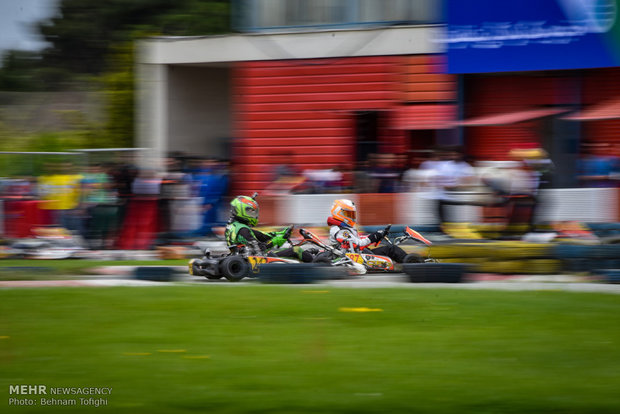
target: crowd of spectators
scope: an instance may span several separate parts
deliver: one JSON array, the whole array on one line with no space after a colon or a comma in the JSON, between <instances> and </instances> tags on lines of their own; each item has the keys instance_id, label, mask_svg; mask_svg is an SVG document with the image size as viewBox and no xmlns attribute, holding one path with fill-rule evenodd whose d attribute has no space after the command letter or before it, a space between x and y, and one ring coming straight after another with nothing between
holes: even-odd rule
<instances>
[{"instance_id":1,"label":"crowd of spectators","mask_svg":"<svg viewBox=\"0 0 620 414\"><path fill-rule=\"evenodd\" d=\"M23 238L33 225L62 227L83 238L89 247L95 249L144 249L152 247L156 242L208 236L226 221L230 174L228 161L209 158L188 158L180 156L166 159L164 169L139 168L129 159L80 166L67 162L47 162L38 176L6 178L0 181L0 196L3 202L3 235ZM502 162L476 162L466 157L459 147L421 151L414 157L389 153L371 154L352 168L347 166L299 171L296 165L287 164L291 156L281 156L281 163L273 165L273 179L263 194L380 193L417 192L434 203L439 222L451 222L450 212L453 205L502 206L509 221L525 210L531 224L537 206L538 192L547 182L553 166L546 152L539 148L512 150ZM596 145L585 145L583 154L577 165L577 183L589 187L616 187L620 179L620 164L607 148Z\"/></svg>"},{"instance_id":2,"label":"crowd of spectators","mask_svg":"<svg viewBox=\"0 0 620 414\"><path fill-rule=\"evenodd\" d=\"M66 161L46 163L38 176L7 178L0 181L0 193L3 203L4 236L26 237L33 226L64 228L84 240L87 247L94 249L146 249L161 241L209 235L215 225L222 225L220 208L228 190L229 179L228 162L215 159L201 159L171 158L167 161L165 173L149 168L139 168L131 162L121 161L80 166Z\"/></svg>"}]
</instances>

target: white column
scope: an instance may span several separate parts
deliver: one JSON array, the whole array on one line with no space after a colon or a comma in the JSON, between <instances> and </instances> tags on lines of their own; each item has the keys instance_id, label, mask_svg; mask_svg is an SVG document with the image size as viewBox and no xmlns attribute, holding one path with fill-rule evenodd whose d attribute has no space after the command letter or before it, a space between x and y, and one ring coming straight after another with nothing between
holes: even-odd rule
<instances>
[{"instance_id":1,"label":"white column","mask_svg":"<svg viewBox=\"0 0 620 414\"><path fill-rule=\"evenodd\" d=\"M137 87L136 100L136 128L137 146L151 149L142 153L139 161L140 167L163 169L163 160L168 150L168 86L167 65L161 64L149 64L139 63L136 67L136 83Z\"/></svg>"}]
</instances>

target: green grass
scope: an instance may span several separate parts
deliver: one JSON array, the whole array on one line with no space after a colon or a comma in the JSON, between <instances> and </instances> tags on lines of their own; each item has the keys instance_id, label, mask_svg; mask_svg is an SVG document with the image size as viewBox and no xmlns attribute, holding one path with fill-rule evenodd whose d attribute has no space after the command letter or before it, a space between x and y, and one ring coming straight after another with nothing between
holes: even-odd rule
<instances>
[{"instance_id":1,"label":"green grass","mask_svg":"<svg viewBox=\"0 0 620 414\"><path fill-rule=\"evenodd\" d=\"M113 387L107 406L96 408L97 412L142 413L465 413L620 413L620 296L614 295L549 291L530 292L406 289L351 289L316 286L235 286L223 284L206 286L22 289L0 289L0 407L2 412L91 412L95 407L8 407L9 384L43 384L49 387ZM366 312L342 312L340 308L368 308L382 311Z\"/></svg>"}]
</instances>

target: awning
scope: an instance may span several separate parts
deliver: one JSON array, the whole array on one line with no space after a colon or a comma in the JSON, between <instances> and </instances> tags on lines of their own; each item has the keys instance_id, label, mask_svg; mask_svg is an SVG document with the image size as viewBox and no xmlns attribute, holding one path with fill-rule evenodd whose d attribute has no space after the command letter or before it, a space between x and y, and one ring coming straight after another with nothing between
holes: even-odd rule
<instances>
[{"instance_id":1,"label":"awning","mask_svg":"<svg viewBox=\"0 0 620 414\"><path fill-rule=\"evenodd\" d=\"M579 112L563 117L564 120L578 121L601 120L620 119L620 98L614 98L614 99L599 103Z\"/></svg>"},{"instance_id":2,"label":"awning","mask_svg":"<svg viewBox=\"0 0 620 414\"><path fill-rule=\"evenodd\" d=\"M458 125L463 126L488 126L513 124L562 113L567 111L566 109L554 108L537 108L535 109L524 110L506 113L494 114L486 115L465 120L458 122Z\"/></svg>"},{"instance_id":3,"label":"awning","mask_svg":"<svg viewBox=\"0 0 620 414\"><path fill-rule=\"evenodd\" d=\"M408 130L437 129L447 129L455 127L457 108L455 104L423 104L421 105L406 105L400 106L393 110L391 126L395 129Z\"/></svg>"}]
</instances>

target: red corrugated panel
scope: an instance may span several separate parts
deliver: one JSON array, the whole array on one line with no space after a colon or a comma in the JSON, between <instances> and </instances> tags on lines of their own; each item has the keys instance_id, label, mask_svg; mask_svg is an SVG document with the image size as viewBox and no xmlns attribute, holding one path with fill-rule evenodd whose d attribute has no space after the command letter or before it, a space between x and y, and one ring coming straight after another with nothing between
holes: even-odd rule
<instances>
[{"instance_id":1,"label":"red corrugated panel","mask_svg":"<svg viewBox=\"0 0 620 414\"><path fill-rule=\"evenodd\" d=\"M403 56L378 56L349 58L251 62L244 62L233 69L233 91L235 110L235 135L237 139L234 151L236 189L264 189L269 183L269 171L284 161L295 164L299 170L354 165L355 143L354 111L389 110L402 101L403 88L402 79ZM452 92L444 76L437 76L432 68L438 69L443 62L435 56L416 56L413 61L417 66L410 75L419 82L418 92L422 100L445 100ZM391 130L384 124L379 139L387 140L394 151L401 149L405 141L403 132Z\"/></svg>"},{"instance_id":2,"label":"red corrugated panel","mask_svg":"<svg viewBox=\"0 0 620 414\"><path fill-rule=\"evenodd\" d=\"M286 138L247 138L238 140L237 143L238 147L245 146L255 146L276 147L280 147L289 151L294 151L297 146L304 145L311 145L326 148L332 145L343 143L350 144L349 139L345 139L341 136L330 136L326 137L294 138L296 139Z\"/></svg>"},{"instance_id":3,"label":"red corrugated panel","mask_svg":"<svg viewBox=\"0 0 620 414\"><path fill-rule=\"evenodd\" d=\"M424 104L422 105L409 105L396 107L392 116L392 127L396 129L414 130L415 129L443 129L453 127L456 121L456 105L450 104L440 104L428 105Z\"/></svg>"},{"instance_id":4,"label":"red corrugated panel","mask_svg":"<svg viewBox=\"0 0 620 414\"><path fill-rule=\"evenodd\" d=\"M344 111L367 110L376 110L388 108L393 102L394 97L390 97L386 96L385 99L380 99L360 101L351 100L333 101L300 102L262 103L256 103L252 104L242 102L238 104L238 110L245 112L251 112L258 111L262 112L285 111L303 111L314 110L319 111L323 110Z\"/></svg>"},{"instance_id":5,"label":"red corrugated panel","mask_svg":"<svg viewBox=\"0 0 620 414\"><path fill-rule=\"evenodd\" d=\"M289 85L318 85L326 83L348 83L377 82L389 82L393 77L392 72L382 72L378 73L364 73L360 74L352 73L336 75L328 75L294 76L282 76L239 78L238 83L243 86L266 86Z\"/></svg>"},{"instance_id":6,"label":"red corrugated panel","mask_svg":"<svg viewBox=\"0 0 620 414\"><path fill-rule=\"evenodd\" d=\"M553 76L525 75L485 76L472 77L467 80L465 102L466 100L465 119L474 118L487 115L515 112L540 107L556 105L566 98L558 93L558 78ZM534 120L511 125L493 126L465 127L465 133L467 150L477 159L490 160L502 160L507 159L510 149L517 147L523 147L541 143L541 137L537 134L539 121Z\"/></svg>"},{"instance_id":7,"label":"red corrugated panel","mask_svg":"<svg viewBox=\"0 0 620 414\"><path fill-rule=\"evenodd\" d=\"M608 68L604 69L596 69L590 70L585 73L583 85L583 100L585 108L599 104L606 101L616 99L620 97L620 68ZM582 139L595 142L608 143L612 145L610 149L614 155L620 156L620 120L594 120L583 122L583 134Z\"/></svg>"}]
</instances>

